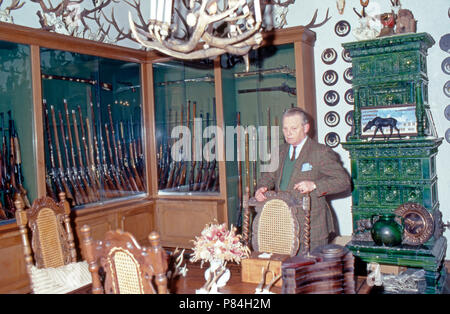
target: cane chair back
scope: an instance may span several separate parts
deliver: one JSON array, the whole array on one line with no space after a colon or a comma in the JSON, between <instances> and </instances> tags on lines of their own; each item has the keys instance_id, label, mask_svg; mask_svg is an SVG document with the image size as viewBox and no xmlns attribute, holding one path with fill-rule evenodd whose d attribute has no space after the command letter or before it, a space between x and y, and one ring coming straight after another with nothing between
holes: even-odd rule
<instances>
[{"instance_id":1,"label":"cane chair back","mask_svg":"<svg viewBox=\"0 0 450 314\"><path fill-rule=\"evenodd\" d=\"M47 196L36 199L33 203L31 207L25 210L23 202L19 200L15 202L16 209L16 222L20 231L24 248L24 252L27 269L34 265L38 268L54 268L66 265L75 262L77 258L75 248L73 232L70 223L70 207L65 197L65 193L60 193L59 197L61 201L57 202L53 199ZM30 244L28 234L28 227L31 231L31 247ZM35 264L33 264L33 255L34 255Z\"/></svg>"},{"instance_id":2,"label":"cane chair back","mask_svg":"<svg viewBox=\"0 0 450 314\"><path fill-rule=\"evenodd\" d=\"M113 231L108 231L102 241L93 241L91 234L91 228L86 225L81 228L82 240L82 247L85 258L89 265L92 277L92 292L95 294L142 294L167 293L167 256L160 244L160 239L158 233L152 232L149 236L151 247L141 247L130 233L119 230ZM156 285L156 289L153 283L153 281Z\"/></svg>"},{"instance_id":3,"label":"cane chair back","mask_svg":"<svg viewBox=\"0 0 450 314\"><path fill-rule=\"evenodd\" d=\"M300 227L296 213L299 209L301 204L299 200L294 199L290 193L282 191L276 192L270 191L265 194L267 198L264 202L257 202L253 197L249 202L249 206L254 206L257 213L253 221L252 236L252 246L255 251L280 254L288 255L292 256L296 254L300 246L299 233L300 235Z\"/></svg>"}]
</instances>

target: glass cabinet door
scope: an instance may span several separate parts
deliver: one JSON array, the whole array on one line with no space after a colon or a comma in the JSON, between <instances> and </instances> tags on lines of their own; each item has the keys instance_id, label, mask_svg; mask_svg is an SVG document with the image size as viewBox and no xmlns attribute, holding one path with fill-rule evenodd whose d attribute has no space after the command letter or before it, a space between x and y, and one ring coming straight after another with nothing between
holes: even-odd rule
<instances>
[{"instance_id":1,"label":"glass cabinet door","mask_svg":"<svg viewBox=\"0 0 450 314\"><path fill-rule=\"evenodd\" d=\"M54 195L64 191L73 206L81 206L118 198L129 197L146 191L144 150L142 140L143 136L140 73L140 64L63 51L41 48L41 65L44 124L47 176L46 181L48 194Z\"/></svg>"},{"instance_id":2,"label":"glass cabinet door","mask_svg":"<svg viewBox=\"0 0 450 314\"><path fill-rule=\"evenodd\" d=\"M0 41L0 143L0 200L1 204L0 211L0 224L7 223L14 218L15 209L14 201L21 200L26 207L30 207L30 201L36 198L37 191L36 180L36 163L33 142L33 107L31 73L31 52L29 46L4 41Z\"/></svg>"},{"instance_id":3,"label":"glass cabinet door","mask_svg":"<svg viewBox=\"0 0 450 314\"><path fill-rule=\"evenodd\" d=\"M232 155L228 151L232 147L227 145L227 161L226 165L227 179L227 193L230 221L237 226L241 226L242 196L248 186L251 197L254 194L260 171L270 169L276 161L271 155L274 149L278 150L278 146L284 142L281 127L281 120L283 112L288 108L297 106L296 76L294 44L283 44L285 45L262 47L250 53L250 68L247 72L242 58L226 55L221 56L223 91L223 110L225 126L241 126L241 132L236 128L234 136L234 158L228 158Z\"/></svg>"},{"instance_id":4,"label":"glass cabinet door","mask_svg":"<svg viewBox=\"0 0 450 314\"><path fill-rule=\"evenodd\" d=\"M154 83L156 139L158 166L158 186L159 194L181 193L202 195L219 192L219 179L218 164L215 157L216 153L216 111L213 62L207 61L195 62L177 61L153 63Z\"/></svg>"}]
</instances>

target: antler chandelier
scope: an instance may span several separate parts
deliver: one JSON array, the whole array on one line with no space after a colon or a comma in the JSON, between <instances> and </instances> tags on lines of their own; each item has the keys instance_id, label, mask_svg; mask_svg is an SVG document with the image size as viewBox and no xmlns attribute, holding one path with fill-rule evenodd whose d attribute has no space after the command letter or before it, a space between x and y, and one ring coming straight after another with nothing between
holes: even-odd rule
<instances>
[{"instance_id":1,"label":"antler chandelier","mask_svg":"<svg viewBox=\"0 0 450 314\"><path fill-rule=\"evenodd\" d=\"M150 19L146 24L140 15L141 23L136 25L129 11L129 23L134 39L145 47L157 50L167 55L181 59L200 59L214 57L226 53L243 56L248 67L248 52L253 48L257 48L263 40L260 31L262 21L260 4L259 0L225 0L221 1L215 0L150 0ZM145 29L139 25L146 25Z\"/></svg>"}]
</instances>

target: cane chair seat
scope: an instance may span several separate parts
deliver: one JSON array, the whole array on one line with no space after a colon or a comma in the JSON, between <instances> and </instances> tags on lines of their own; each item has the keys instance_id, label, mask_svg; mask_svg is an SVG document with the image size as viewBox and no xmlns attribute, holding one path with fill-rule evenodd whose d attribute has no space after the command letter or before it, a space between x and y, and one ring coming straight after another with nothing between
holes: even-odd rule
<instances>
[{"instance_id":1,"label":"cane chair seat","mask_svg":"<svg viewBox=\"0 0 450 314\"><path fill-rule=\"evenodd\" d=\"M156 232L152 232L149 237L151 247L141 247L135 239L130 233L119 230L107 232L103 240L99 241L93 241L90 226L86 225L81 228L83 253L88 264L92 277L92 292L95 294L140 294L167 293L167 256L160 244L159 236ZM153 280L156 284L156 289L153 284ZM105 275L103 278L101 274Z\"/></svg>"},{"instance_id":2,"label":"cane chair seat","mask_svg":"<svg viewBox=\"0 0 450 314\"><path fill-rule=\"evenodd\" d=\"M16 220L22 240L26 267L30 280L33 293L65 293L80 287L81 285L88 284L90 278L85 276L87 269L87 264L77 263L77 256L75 248L73 232L70 223L70 207L65 197L65 193L60 193L60 202L57 202L53 199L47 196L36 199L30 208L25 209L22 201L18 200L15 202L16 210ZM65 269L75 269L79 272L80 276L70 276L66 281L67 285L61 281L57 284L50 278L59 272L60 274ZM29 239L29 229L31 232L31 246Z\"/></svg>"},{"instance_id":3,"label":"cane chair seat","mask_svg":"<svg viewBox=\"0 0 450 314\"><path fill-rule=\"evenodd\" d=\"M292 256L296 254L300 246L299 236L300 232L300 227L296 213L299 209L301 204L299 200L294 199L290 193L282 191L276 192L270 191L265 194L267 198L264 202L257 202L253 197L249 202L249 206L254 206L257 213L253 221L252 234L252 242L253 250L261 252L289 255Z\"/></svg>"}]
</instances>

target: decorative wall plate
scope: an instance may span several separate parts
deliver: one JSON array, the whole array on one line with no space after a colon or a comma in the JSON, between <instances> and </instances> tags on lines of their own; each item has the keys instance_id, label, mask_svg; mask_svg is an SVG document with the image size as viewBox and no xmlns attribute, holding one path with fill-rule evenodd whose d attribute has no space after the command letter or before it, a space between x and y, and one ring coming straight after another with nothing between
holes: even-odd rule
<instances>
[{"instance_id":1,"label":"decorative wall plate","mask_svg":"<svg viewBox=\"0 0 450 314\"><path fill-rule=\"evenodd\" d=\"M327 126L332 127L336 126L340 121L340 117L338 113L334 111L328 111L324 117L324 121Z\"/></svg>"},{"instance_id":2,"label":"decorative wall plate","mask_svg":"<svg viewBox=\"0 0 450 314\"><path fill-rule=\"evenodd\" d=\"M344 20L340 20L342 21L338 21L335 26L335 32L337 36L342 37L348 35L351 29L350 23Z\"/></svg>"},{"instance_id":3,"label":"decorative wall plate","mask_svg":"<svg viewBox=\"0 0 450 314\"><path fill-rule=\"evenodd\" d=\"M328 48L324 50L321 56L322 61L326 64L328 65L332 64L336 61L337 57L337 54L334 48Z\"/></svg>"},{"instance_id":4,"label":"decorative wall plate","mask_svg":"<svg viewBox=\"0 0 450 314\"><path fill-rule=\"evenodd\" d=\"M446 96L449 97L450 97L450 80L448 81L447 81L443 87L443 91Z\"/></svg>"},{"instance_id":5,"label":"decorative wall plate","mask_svg":"<svg viewBox=\"0 0 450 314\"><path fill-rule=\"evenodd\" d=\"M353 118L354 111L352 110L351 110L347 112L345 116L345 121L349 126L353 126L354 121Z\"/></svg>"},{"instance_id":6,"label":"decorative wall plate","mask_svg":"<svg viewBox=\"0 0 450 314\"><path fill-rule=\"evenodd\" d=\"M343 49L341 54L342 58L345 62L350 63L352 62L352 59L348 50L344 49Z\"/></svg>"},{"instance_id":7,"label":"decorative wall plate","mask_svg":"<svg viewBox=\"0 0 450 314\"><path fill-rule=\"evenodd\" d=\"M401 205L395 210L395 214L403 218L404 231L403 235L403 239L402 243L412 245L419 245L423 244L428 241L431 237L433 233L434 229L434 221L432 216L425 207L417 203L406 203Z\"/></svg>"},{"instance_id":8,"label":"decorative wall plate","mask_svg":"<svg viewBox=\"0 0 450 314\"><path fill-rule=\"evenodd\" d=\"M329 71L324 72L322 79L324 84L331 86L336 84L338 80L338 75L336 71L332 70L327 70Z\"/></svg>"},{"instance_id":9,"label":"decorative wall plate","mask_svg":"<svg viewBox=\"0 0 450 314\"><path fill-rule=\"evenodd\" d=\"M448 143L450 143L450 128L446 130L445 134L445 138Z\"/></svg>"},{"instance_id":10,"label":"decorative wall plate","mask_svg":"<svg viewBox=\"0 0 450 314\"><path fill-rule=\"evenodd\" d=\"M442 50L447 52L450 53L450 33L449 33L442 36L439 42L439 45Z\"/></svg>"},{"instance_id":11,"label":"decorative wall plate","mask_svg":"<svg viewBox=\"0 0 450 314\"><path fill-rule=\"evenodd\" d=\"M450 57L448 57L444 59L441 65L442 71L446 74L450 75Z\"/></svg>"},{"instance_id":12,"label":"decorative wall plate","mask_svg":"<svg viewBox=\"0 0 450 314\"><path fill-rule=\"evenodd\" d=\"M352 83L353 77L352 71L352 67L350 67L346 69L343 74L343 77L345 81L346 82L350 84Z\"/></svg>"},{"instance_id":13,"label":"decorative wall plate","mask_svg":"<svg viewBox=\"0 0 450 314\"><path fill-rule=\"evenodd\" d=\"M338 104L340 100L340 97L336 90L328 90L324 95L324 102L329 106L334 106Z\"/></svg>"},{"instance_id":14,"label":"decorative wall plate","mask_svg":"<svg viewBox=\"0 0 450 314\"><path fill-rule=\"evenodd\" d=\"M340 138L338 134L334 132L330 132L327 134L326 135L324 140L326 145L332 148L333 148L337 147L340 143Z\"/></svg>"},{"instance_id":15,"label":"decorative wall plate","mask_svg":"<svg viewBox=\"0 0 450 314\"><path fill-rule=\"evenodd\" d=\"M351 88L349 89L345 92L344 98L347 103L347 104L352 105L354 105L354 102L353 89Z\"/></svg>"},{"instance_id":16,"label":"decorative wall plate","mask_svg":"<svg viewBox=\"0 0 450 314\"><path fill-rule=\"evenodd\" d=\"M450 105L447 105L444 111L444 116L445 114L446 119L450 121Z\"/></svg>"}]
</instances>

